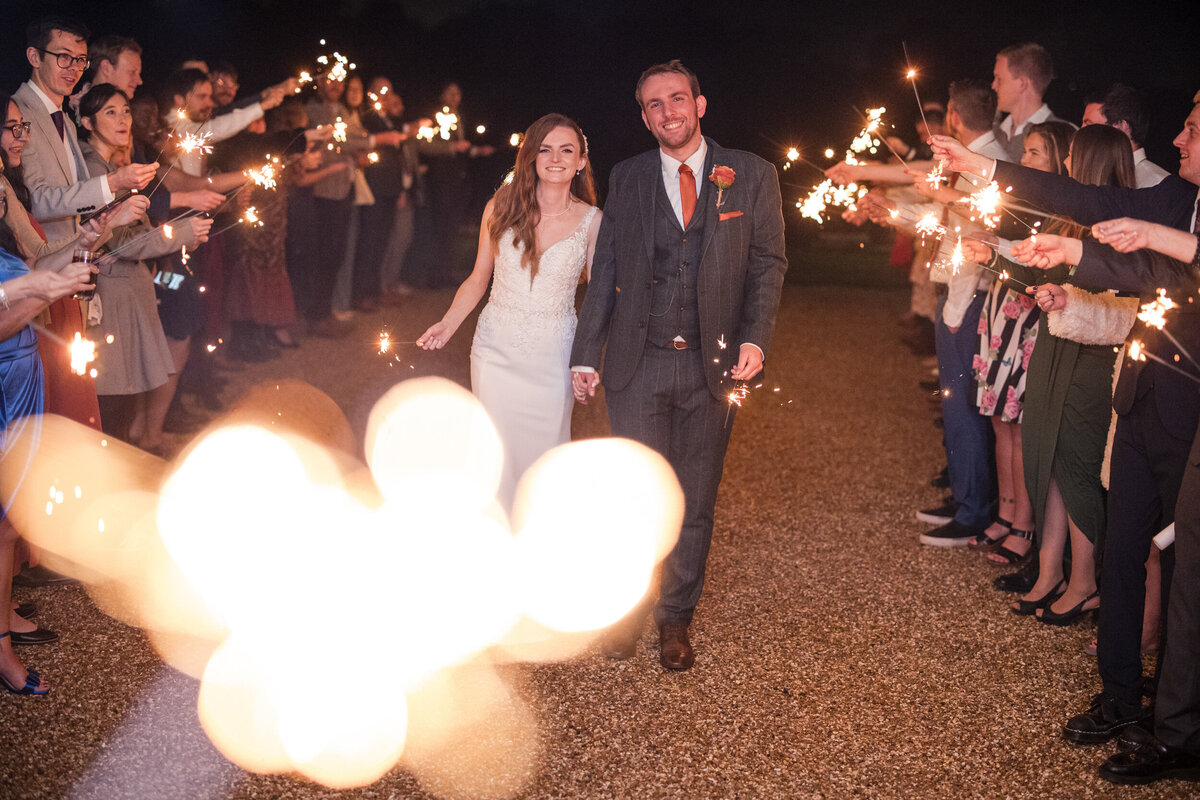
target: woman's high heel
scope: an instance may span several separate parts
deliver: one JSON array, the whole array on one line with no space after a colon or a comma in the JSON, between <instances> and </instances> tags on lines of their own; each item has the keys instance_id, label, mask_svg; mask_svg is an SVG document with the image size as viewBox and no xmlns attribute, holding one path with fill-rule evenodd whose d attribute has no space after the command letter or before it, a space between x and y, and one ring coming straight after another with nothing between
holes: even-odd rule
<instances>
[{"instance_id":1,"label":"woman's high heel","mask_svg":"<svg viewBox=\"0 0 1200 800\"><path fill-rule=\"evenodd\" d=\"M1066 589L1067 583L1063 578L1057 585L1040 598L1033 600L1018 600L1012 605L1011 609L1014 614L1024 616L1030 616L1035 615L1038 609L1045 609L1063 594Z\"/></svg>"},{"instance_id":2,"label":"woman's high heel","mask_svg":"<svg viewBox=\"0 0 1200 800\"><path fill-rule=\"evenodd\" d=\"M1050 625L1061 627L1071 625L1086 614L1099 610L1097 609L1086 609L1082 607L1091 600L1099 597L1100 593L1098 590L1086 597L1076 606L1061 614L1053 612L1049 607L1042 609L1042 613L1036 617L1040 622Z\"/></svg>"}]
</instances>

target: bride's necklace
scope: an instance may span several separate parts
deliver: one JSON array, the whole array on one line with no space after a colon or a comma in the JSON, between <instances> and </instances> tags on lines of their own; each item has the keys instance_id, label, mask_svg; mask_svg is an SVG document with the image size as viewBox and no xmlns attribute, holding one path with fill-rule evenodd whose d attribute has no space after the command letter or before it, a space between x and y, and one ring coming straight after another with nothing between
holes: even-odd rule
<instances>
[{"instance_id":1,"label":"bride's necklace","mask_svg":"<svg viewBox=\"0 0 1200 800\"><path fill-rule=\"evenodd\" d=\"M539 210L541 218L550 218L562 216L570 210L571 206L574 201L573 198L569 197L567 205L562 211L554 213L547 213L541 209L540 204L539 205Z\"/></svg>"}]
</instances>

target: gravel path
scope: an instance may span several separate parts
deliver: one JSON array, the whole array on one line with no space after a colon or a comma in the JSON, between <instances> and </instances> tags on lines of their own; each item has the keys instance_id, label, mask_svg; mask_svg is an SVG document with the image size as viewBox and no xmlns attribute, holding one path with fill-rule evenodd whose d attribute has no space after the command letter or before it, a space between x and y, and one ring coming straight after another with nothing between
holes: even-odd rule
<instances>
[{"instance_id":1,"label":"gravel path","mask_svg":"<svg viewBox=\"0 0 1200 800\"><path fill-rule=\"evenodd\" d=\"M1112 748L1074 748L1061 741L1059 727L1097 688L1094 659L1082 653L1092 628L1051 629L1012 615L989 581L997 572L971 552L920 547L913 511L940 499L927 480L943 461L929 405L916 386L921 368L896 339L894 321L907 307L905 291L800 287L788 285L765 383L740 410L727 459L705 592L692 632L699 658L690 673L670 674L657 667L655 636L648 629L635 660L614 664L591 654L568 663L504 667L535 714L537 725L536 768L523 775L500 757L493 766L497 787L509 779L526 781L518 797L727 798L966 798L1195 797L1196 785L1172 781L1145 789L1120 789L1100 781L1094 769ZM398 769L368 788L339 793L294 778L247 774L222 759L199 730L195 713L196 682L162 666L141 633L101 615L79 587L16 592L17 599L36 598L44 609L39 621L63 635L57 644L20 650L23 658L54 681L51 696L38 700L0 695L0 797L91 798L428 797L411 773ZM445 351L430 355L401 344L391 367L374 344L385 325L395 341L412 341L449 303L448 291L415 296L406 306L356 318L357 337L336 342L305 340L303 348L231 376L227 399L259 380L301 376L334 397L361 438L372 402L398 379L436 373L466 384L471 321ZM576 437L604 435L607 423L600 404L575 414ZM482 796L438 784L441 796Z\"/></svg>"}]
</instances>

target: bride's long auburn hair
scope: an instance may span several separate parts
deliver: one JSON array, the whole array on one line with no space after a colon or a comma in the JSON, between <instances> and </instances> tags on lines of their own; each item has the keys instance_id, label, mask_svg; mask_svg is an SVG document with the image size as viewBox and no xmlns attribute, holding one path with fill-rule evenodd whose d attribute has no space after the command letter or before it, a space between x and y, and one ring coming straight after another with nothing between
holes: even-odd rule
<instances>
[{"instance_id":1,"label":"bride's long auburn hair","mask_svg":"<svg viewBox=\"0 0 1200 800\"><path fill-rule=\"evenodd\" d=\"M531 282L536 273L540 254L536 248L536 228L541 218L536 195L538 179L536 171L536 157L543 141L554 128L563 127L574 131L582 154L586 158L584 168L573 178L570 188L571 196L592 205L596 202L593 175L585 137L577 123L564 115L553 113L544 116L533 123L524 134L512 173L512 181L501 186L493 196L493 208L488 230L494 250L498 246L500 238L507 229L514 229L514 245L523 246L522 264L530 269Z\"/></svg>"}]
</instances>

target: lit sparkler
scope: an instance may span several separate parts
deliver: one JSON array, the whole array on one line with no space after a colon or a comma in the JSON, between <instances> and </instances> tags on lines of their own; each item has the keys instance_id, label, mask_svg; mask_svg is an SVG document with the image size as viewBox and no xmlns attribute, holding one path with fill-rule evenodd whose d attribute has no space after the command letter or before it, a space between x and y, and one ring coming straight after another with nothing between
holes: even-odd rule
<instances>
[{"instance_id":1,"label":"lit sparkler","mask_svg":"<svg viewBox=\"0 0 1200 800\"><path fill-rule=\"evenodd\" d=\"M476 132L478 135L482 135L486 133L486 126L481 124L476 127Z\"/></svg>"},{"instance_id":2,"label":"lit sparkler","mask_svg":"<svg viewBox=\"0 0 1200 800\"><path fill-rule=\"evenodd\" d=\"M70 367L73 373L81 376L86 374L88 364L96 359L95 342L82 338L81 333L75 332L73 340L69 346L70 356Z\"/></svg>"},{"instance_id":3,"label":"lit sparkler","mask_svg":"<svg viewBox=\"0 0 1200 800\"><path fill-rule=\"evenodd\" d=\"M512 133L509 138L509 142L510 146L515 147L519 147L521 143L522 139L522 135L519 133Z\"/></svg>"},{"instance_id":4,"label":"lit sparkler","mask_svg":"<svg viewBox=\"0 0 1200 800\"><path fill-rule=\"evenodd\" d=\"M374 164L378 163L380 158L378 152L371 152L367 154L367 159L369 163Z\"/></svg>"},{"instance_id":5,"label":"lit sparkler","mask_svg":"<svg viewBox=\"0 0 1200 800\"><path fill-rule=\"evenodd\" d=\"M933 190L937 190L944 184L949 184L949 177L945 175L945 161L938 161L937 165L926 176L924 180L929 187Z\"/></svg>"},{"instance_id":6,"label":"lit sparkler","mask_svg":"<svg viewBox=\"0 0 1200 800\"><path fill-rule=\"evenodd\" d=\"M914 226L916 231L924 237L928 236L941 237L945 235L947 229L939 223L938 215L934 212L930 212L920 219Z\"/></svg>"},{"instance_id":7,"label":"lit sparkler","mask_svg":"<svg viewBox=\"0 0 1200 800\"><path fill-rule=\"evenodd\" d=\"M211 132L204 133L189 133L184 135L180 141L178 147L182 153L190 154L194 153L211 154L213 150L213 146L207 143L211 136Z\"/></svg>"},{"instance_id":8,"label":"lit sparkler","mask_svg":"<svg viewBox=\"0 0 1200 800\"><path fill-rule=\"evenodd\" d=\"M928 132L928 124L925 117L923 104L921 102L915 80L917 72L912 66L908 54L906 42L902 42L902 47L904 51L906 64L908 67L906 78L910 81L918 107L920 111L922 122Z\"/></svg>"},{"instance_id":9,"label":"lit sparkler","mask_svg":"<svg viewBox=\"0 0 1200 800\"><path fill-rule=\"evenodd\" d=\"M343 143L347 142L347 132L348 124L339 115L336 119L333 125L333 140L336 142Z\"/></svg>"},{"instance_id":10,"label":"lit sparkler","mask_svg":"<svg viewBox=\"0 0 1200 800\"><path fill-rule=\"evenodd\" d=\"M994 229L999 223L1003 196L997 183L993 181L981 189L969 195L963 202L967 202L971 209L971 219L982 222L989 229Z\"/></svg>"},{"instance_id":11,"label":"lit sparkler","mask_svg":"<svg viewBox=\"0 0 1200 800\"><path fill-rule=\"evenodd\" d=\"M1188 350L1167 330L1165 316L1167 312L1177 307L1176 303L1167 296L1164 289L1158 289L1158 296L1154 301L1142 305L1137 317L1143 323L1160 331L1193 365L1200 367L1200 365Z\"/></svg>"},{"instance_id":12,"label":"lit sparkler","mask_svg":"<svg viewBox=\"0 0 1200 800\"><path fill-rule=\"evenodd\" d=\"M952 252L949 262L954 275L958 274L964 261L964 256L962 246L962 237L960 235Z\"/></svg>"},{"instance_id":13,"label":"lit sparkler","mask_svg":"<svg viewBox=\"0 0 1200 800\"><path fill-rule=\"evenodd\" d=\"M248 169L243 174L252 181L257 186L265 190L273 190L277 188L276 174L276 166L279 162L278 158L272 158L268 155L266 163L262 167Z\"/></svg>"},{"instance_id":14,"label":"lit sparkler","mask_svg":"<svg viewBox=\"0 0 1200 800\"><path fill-rule=\"evenodd\" d=\"M446 141L450 140L453 132L457 129L459 120L458 116L450 111L449 107L443 107L441 111L435 113L435 119L437 123L437 129L441 139Z\"/></svg>"},{"instance_id":15,"label":"lit sparkler","mask_svg":"<svg viewBox=\"0 0 1200 800\"><path fill-rule=\"evenodd\" d=\"M173 227L169 224L165 224L161 226L164 237L169 240L173 239Z\"/></svg>"}]
</instances>

